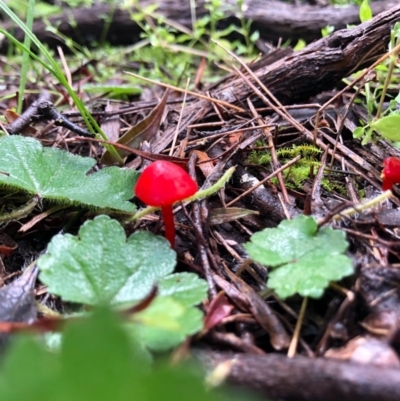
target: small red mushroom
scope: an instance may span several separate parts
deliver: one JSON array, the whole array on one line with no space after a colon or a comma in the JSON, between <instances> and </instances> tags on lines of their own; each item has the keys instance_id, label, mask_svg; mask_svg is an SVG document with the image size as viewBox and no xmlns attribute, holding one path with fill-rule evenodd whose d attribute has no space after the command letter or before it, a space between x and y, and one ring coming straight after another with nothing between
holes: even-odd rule
<instances>
[{"instance_id":1,"label":"small red mushroom","mask_svg":"<svg viewBox=\"0 0 400 401\"><path fill-rule=\"evenodd\" d=\"M400 183L400 159L394 157L390 157L383 160L384 168L381 176L382 178L382 189L387 190L392 189L393 185Z\"/></svg>"},{"instance_id":2,"label":"small red mushroom","mask_svg":"<svg viewBox=\"0 0 400 401\"><path fill-rule=\"evenodd\" d=\"M134 191L136 197L149 206L161 207L165 228L165 236L169 241L172 248L174 248L175 238L175 227L172 206L175 202L188 198L197 192L198 188L197 184L184 169L177 165L167 161L159 160L154 162L144 169L137 182Z\"/></svg>"}]
</instances>

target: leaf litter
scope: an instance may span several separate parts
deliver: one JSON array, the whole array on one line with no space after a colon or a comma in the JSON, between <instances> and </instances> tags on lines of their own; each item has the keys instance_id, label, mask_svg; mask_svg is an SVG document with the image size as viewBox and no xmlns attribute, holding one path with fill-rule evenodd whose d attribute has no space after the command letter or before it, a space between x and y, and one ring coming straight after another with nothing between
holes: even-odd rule
<instances>
[{"instance_id":1,"label":"leaf litter","mask_svg":"<svg viewBox=\"0 0 400 401\"><path fill-rule=\"evenodd\" d=\"M172 273L173 269L194 271L226 293L220 316L201 341L245 352L266 353L270 348L285 349L289 347L289 333L294 332L300 306L297 294L317 299L309 299L307 328L301 336L298 353L319 357L336 342L342 344L359 333L359 327L347 318L362 306L355 298L359 273L353 266L383 265L389 267L380 279L388 283L399 255L396 232L379 223L380 216L388 210L397 211L397 197L372 210L363 211L335 225L336 230L318 226L315 219L295 216L314 210L316 219L337 215L344 205L358 204L361 197L373 197L380 189L379 166L385 156L399 156L398 149L390 142L382 141L371 143L367 153L351 134L366 115L364 108L351 102L345 104L350 112L343 117L339 108L326 105L315 145L330 152L331 166L324 171L331 189L322 189L315 171L320 156L314 154L300 180L294 173L297 164L284 169L283 176L288 195L287 203L281 198L282 184L274 180L280 162L279 158L264 165L246 157L251 152L267 153L272 146L278 150L296 146L309 146L317 110L314 103L286 104L285 115L265 108L258 99L246 99L240 103L256 110L264 120L256 122L247 116L236 114L214 99L212 108L204 96L201 101L190 96L178 130L176 99L165 98L156 116L164 115L162 122L148 119L151 135L142 135L150 142L142 144L142 149L156 156L167 151L181 158L201 186L204 180L194 152L201 151L207 163L207 178L233 164L237 166L233 179L220 194L200 202L201 218L193 219L193 205L176 205L178 263L170 262L164 240L148 232L161 233L157 215L149 214L134 223L121 219L120 223L105 216L93 217L93 209L80 216L74 211L73 225L66 228L70 233L58 233L69 221L72 215L53 214L32 229L49 231L54 238L46 244L46 254L39 258L42 279L50 295L38 295L50 308L73 314L77 309L68 302L91 306L107 303L116 306L141 300L156 284L159 293L145 310L131 316L127 324L141 341L141 346L158 351L175 346L202 329L201 309L207 310L206 283L193 273ZM38 129L36 137L43 144L64 148L63 152L15 135L0 140L11 143L31 143L11 164L4 158L0 174L6 193L12 187L49 199L71 202L72 206L89 206L132 212L143 206L132 198L136 172L115 167L89 173L103 153L100 145L61 140L64 134L74 135L63 127L53 128L50 137L45 137ZM150 247L146 257L164 272L157 275L146 271L140 284L133 279L135 267L127 263L137 258L134 237ZM138 109L148 109L148 102L131 102L133 111L123 107L114 112L131 128L138 125ZM54 165L50 163L57 185L52 186L46 169L36 172L35 164L42 152L58 160ZM31 346L26 347L48 366L58 365L56 360ZM382 119L375 127L395 139L390 119ZM129 156L125 165L135 165L140 172L147 162L139 157ZM76 162L80 176L78 189L71 184ZM270 329L270 315L278 322L279 336ZM394 323L385 340L399 332L399 325ZM244 196L239 196L270 175L267 181ZM19 241L13 221L6 230ZM315 193L323 200L322 205L312 208ZM391 298L390 311L400 310L397 300ZM109 224L113 226L106 239L100 232ZM178 133L178 146L171 150L167 148ZM340 284L325 291L330 282L345 278ZM326 313L331 303L339 306L334 312ZM345 328L346 336L334 331L341 325ZM55 294L69 302L51 301ZM99 186L105 176L109 179L104 189ZM366 310L375 313L376 305L370 304ZM100 112L98 118L108 118L107 112ZM339 133L343 136L343 142L335 142ZM225 206L234 200L235 210ZM350 85L344 93L355 94ZM97 223L102 230L90 230ZM30 213L31 217L40 211L36 208ZM330 101L337 99L335 91ZM92 187L93 194L85 193ZM89 226L90 235L84 236ZM306 271L314 274L307 278Z\"/></svg>"}]
</instances>

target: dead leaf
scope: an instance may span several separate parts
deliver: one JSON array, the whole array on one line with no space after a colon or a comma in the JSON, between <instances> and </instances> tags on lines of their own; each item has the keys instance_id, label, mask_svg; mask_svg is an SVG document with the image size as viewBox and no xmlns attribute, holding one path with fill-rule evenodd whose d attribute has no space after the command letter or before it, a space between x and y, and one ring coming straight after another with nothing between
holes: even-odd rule
<instances>
[{"instance_id":1,"label":"dead leaf","mask_svg":"<svg viewBox=\"0 0 400 401\"><path fill-rule=\"evenodd\" d=\"M14 322L22 324L29 324L35 321L37 317L37 311L34 292L33 289L37 274L37 269L35 269L25 273L22 276L0 289L0 323L7 324L10 322ZM7 344L9 337L4 334L0 334L0 350L3 351Z\"/></svg>"},{"instance_id":2,"label":"dead leaf","mask_svg":"<svg viewBox=\"0 0 400 401\"><path fill-rule=\"evenodd\" d=\"M193 153L197 156L198 166L206 178L212 173L214 166L214 164L206 153L198 150L194 150Z\"/></svg>"},{"instance_id":3,"label":"dead leaf","mask_svg":"<svg viewBox=\"0 0 400 401\"><path fill-rule=\"evenodd\" d=\"M103 122L102 121L101 127L102 131L106 134L107 137L110 142L114 142L118 141L119 136L120 128L119 114L116 114L109 117ZM115 104L109 103L106 106L105 111L108 112L113 112L119 109L119 106Z\"/></svg>"},{"instance_id":4,"label":"dead leaf","mask_svg":"<svg viewBox=\"0 0 400 401\"><path fill-rule=\"evenodd\" d=\"M207 331L220 324L223 319L230 315L233 309L233 305L228 302L229 301L222 290L212 301L208 307L204 321L204 330Z\"/></svg>"},{"instance_id":5,"label":"dead leaf","mask_svg":"<svg viewBox=\"0 0 400 401\"><path fill-rule=\"evenodd\" d=\"M18 244L7 234L6 233L2 233L1 235L0 233L0 253L5 256L11 256L12 253L18 248Z\"/></svg>"},{"instance_id":6,"label":"dead leaf","mask_svg":"<svg viewBox=\"0 0 400 401\"><path fill-rule=\"evenodd\" d=\"M262 328L269 334L271 343L274 349L278 350L287 349L290 343L290 338L283 325L279 320L275 313L252 287L245 283L241 278L237 276L226 267L224 270L242 295L246 297L249 305L249 308L254 317Z\"/></svg>"},{"instance_id":7,"label":"dead leaf","mask_svg":"<svg viewBox=\"0 0 400 401\"><path fill-rule=\"evenodd\" d=\"M135 149L138 149L141 143L145 141L149 141L151 139L157 134L168 97L168 90L166 90L160 102L150 113L150 114L137 124L128 130L116 143ZM111 154L107 151L105 151L100 162L107 165L112 164L116 161ZM130 153L124 150L115 148L119 155L123 158L129 155Z\"/></svg>"},{"instance_id":8,"label":"dead leaf","mask_svg":"<svg viewBox=\"0 0 400 401\"><path fill-rule=\"evenodd\" d=\"M215 225L222 224L238 220L249 215L259 214L259 212L257 211L241 208L231 207L233 208L215 208L210 211L210 225Z\"/></svg>"}]
</instances>

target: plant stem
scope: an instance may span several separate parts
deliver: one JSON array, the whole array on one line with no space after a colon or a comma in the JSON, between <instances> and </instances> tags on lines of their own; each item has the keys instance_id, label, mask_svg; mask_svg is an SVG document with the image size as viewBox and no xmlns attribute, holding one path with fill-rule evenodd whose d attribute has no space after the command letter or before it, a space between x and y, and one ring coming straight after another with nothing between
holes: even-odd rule
<instances>
[{"instance_id":1,"label":"plant stem","mask_svg":"<svg viewBox=\"0 0 400 401\"><path fill-rule=\"evenodd\" d=\"M207 197L219 191L226 183L231 177L235 171L235 167L232 167L227 170L217 182L211 186L205 189L199 191L192 196L184 200L184 202L190 202L195 200L199 200Z\"/></svg>"},{"instance_id":2,"label":"plant stem","mask_svg":"<svg viewBox=\"0 0 400 401\"><path fill-rule=\"evenodd\" d=\"M30 60L29 52L24 52L23 54L20 79L19 91L18 96L17 113L20 114L22 113L24 94L26 85L28 68ZM34 18L35 0L29 0L28 5L27 21L26 24L28 29L32 31L33 20ZM30 49L31 41L30 37L27 35L25 35L24 44L26 48Z\"/></svg>"},{"instance_id":3,"label":"plant stem","mask_svg":"<svg viewBox=\"0 0 400 401\"><path fill-rule=\"evenodd\" d=\"M377 120L380 118L383 108L383 104L385 99L386 93L390 83L393 73L393 71L396 65L396 61L399 53L398 51L391 56L388 70L385 81L383 86L380 100L378 108L375 119ZM399 43L399 40L396 44L396 48Z\"/></svg>"},{"instance_id":4,"label":"plant stem","mask_svg":"<svg viewBox=\"0 0 400 401\"><path fill-rule=\"evenodd\" d=\"M37 205L40 199L41 198L37 195L36 195L21 207L12 211L11 212L6 214L0 215L0 223L3 223L11 221L20 219L27 216L28 215L32 212Z\"/></svg>"},{"instance_id":5,"label":"plant stem","mask_svg":"<svg viewBox=\"0 0 400 401\"><path fill-rule=\"evenodd\" d=\"M393 195L391 190L387 190L381 194L376 197L365 202L346 209L340 213L336 214L332 218L333 221L338 221L342 220L346 217L349 217L355 214L357 214L369 209L391 198Z\"/></svg>"},{"instance_id":6,"label":"plant stem","mask_svg":"<svg viewBox=\"0 0 400 401\"><path fill-rule=\"evenodd\" d=\"M165 228L165 237L170 243L172 249L174 249L175 243L175 225L172 205L167 205L161 207Z\"/></svg>"}]
</instances>

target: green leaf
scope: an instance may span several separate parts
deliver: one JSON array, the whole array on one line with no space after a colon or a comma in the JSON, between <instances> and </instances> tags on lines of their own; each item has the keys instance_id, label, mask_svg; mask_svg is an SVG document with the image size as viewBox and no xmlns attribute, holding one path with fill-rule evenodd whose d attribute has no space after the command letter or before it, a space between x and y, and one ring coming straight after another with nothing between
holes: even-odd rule
<instances>
[{"instance_id":1,"label":"green leaf","mask_svg":"<svg viewBox=\"0 0 400 401\"><path fill-rule=\"evenodd\" d=\"M338 280L353 273L352 260L344 254L348 245L343 232L329 227L319 229L315 220L311 217L301 215L291 220L283 220L277 228L268 228L253 235L250 242L245 244L245 248L252 259L264 265L276 268L269 273L268 287L275 290L278 296L283 299L298 293L303 296L307 296L315 298L322 296L324 289L328 286L329 282Z\"/></svg>"},{"instance_id":2,"label":"green leaf","mask_svg":"<svg viewBox=\"0 0 400 401\"><path fill-rule=\"evenodd\" d=\"M7 356L2 367L0 377L0 391L2 401L16 401L20 400L33 401L52 401L49 394L54 394L57 390L60 382L52 380L60 373L60 363L56 355L49 352L45 352L39 343L32 338L23 336L17 339L10 352ZM23 387L21 385L21 377L25 378Z\"/></svg>"},{"instance_id":3,"label":"green leaf","mask_svg":"<svg viewBox=\"0 0 400 401\"><path fill-rule=\"evenodd\" d=\"M326 25L325 27L321 29L321 36L324 37L328 36L329 35L333 32L334 32L335 28L334 26L330 25Z\"/></svg>"},{"instance_id":4,"label":"green leaf","mask_svg":"<svg viewBox=\"0 0 400 401\"><path fill-rule=\"evenodd\" d=\"M128 399L126 394L132 394L131 384L133 375L140 376L150 369L149 360L137 341L130 341L127 335L120 326L116 316L107 309L102 309L95 312L90 318L71 323L66 329L59 358L61 363L61 379L65 387L61 390L70 395L70 400L83 399L103 400ZM114 362L118 360L118 365ZM99 377L104 377L100 381Z\"/></svg>"},{"instance_id":5,"label":"green leaf","mask_svg":"<svg viewBox=\"0 0 400 401\"><path fill-rule=\"evenodd\" d=\"M49 292L59 295L63 300L90 305L109 303L115 305L139 301L149 293L156 282L161 278L172 272L176 263L176 255L164 238L159 236L155 236L148 232L136 232L127 240L122 226L117 221L103 215L84 223L79 231L78 237L68 234L53 237L48 247L47 253L39 258L38 265L41 272L40 277L41 281L47 285Z\"/></svg>"},{"instance_id":6,"label":"green leaf","mask_svg":"<svg viewBox=\"0 0 400 401\"><path fill-rule=\"evenodd\" d=\"M374 129L370 127L365 127L364 136L364 137L361 142L361 143L363 146L367 144L371 141L373 140L374 134Z\"/></svg>"},{"instance_id":7,"label":"green leaf","mask_svg":"<svg viewBox=\"0 0 400 401\"><path fill-rule=\"evenodd\" d=\"M360 20L361 22L365 22L371 19L372 19L372 11L370 6L368 0L363 0L360 6L359 14Z\"/></svg>"},{"instance_id":8,"label":"green leaf","mask_svg":"<svg viewBox=\"0 0 400 401\"><path fill-rule=\"evenodd\" d=\"M249 37L251 43L255 43L260 37L260 35L259 31L255 31L250 35L250 39Z\"/></svg>"},{"instance_id":9,"label":"green leaf","mask_svg":"<svg viewBox=\"0 0 400 401\"><path fill-rule=\"evenodd\" d=\"M187 307L181 303L176 301L171 297L158 297L152 302L150 306L143 311L133 316L133 322L131 329L144 345L148 348L154 351L165 351L179 344L184 341L186 337L200 331L203 326L203 314L199 309L192 307Z\"/></svg>"},{"instance_id":10,"label":"green leaf","mask_svg":"<svg viewBox=\"0 0 400 401\"><path fill-rule=\"evenodd\" d=\"M203 325L203 315L201 311L193 306L203 301L206 297L208 288L207 283L196 275L191 273L176 273L161 279L158 283L159 295L147 309L133 316L130 327L132 331L141 341L144 346L155 351L163 351L171 348L181 343L188 336L194 334L202 329Z\"/></svg>"},{"instance_id":11,"label":"green leaf","mask_svg":"<svg viewBox=\"0 0 400 401\"><path fill-rule=\"evenodd\" d=\"M115 167L109 167L88 175L88 171L97 163L94 159L74 155L56 148L43 147L37 140L20 136L14 135L0 137L0 146L2 150L0 154L0 183L9 187L18 188L45 199L50 199L62 203L78 203L84 205L130 212L134 212L136 208L134 204L127 201L133 197L133 188L139 174L132 170Z\"/></svg>"},{"instance_id":12,"label":"green leaf","mask_svg":"<svg viewBox=\"0 0 400 401\"><path fill-rule=\"evenodd\" d=\"M1 366L0 375L1 401L129 401L136 400L157 401L170 399L174 401L220 401L240 399L237 397L206 389L201 375L194 367L186 365L173 367L170 363L157 362L150 366L148 360L136 343L132 342L116 317L108 310L97 310L87 319L69 323L66 329L60 353L49 352L39 345L32 339L25 339L17 342L7 355ZM242 392L240 398L243 401L252 399Z\"/></svg>"},{"instance_id":13,"label":"green leaf","mask_svg":"<svg viewBox=\"0 0 400 401\"><path fill-rule=\"evenodd\" d=\"M370 122L370 127L374 129L380 133L384 138L393 141L400 141L400 114L395 114L393 115L389 115L371 123Z\"/></svg>"},{"instance_id":14,"label":"green leaf","mask_svg":"<svg viewBox=\"0 0 400 401\"><path fill-rule=\"evenodd\" d=\"M90 305L108 304L115 305L131 304L141 300L150 292L154 285L158 285L158 295L144 311L134 315L130 328L140 339L142 346L155 350L166 350L181 343L188 336L200 331L203 326L203 313L195 305L206 299L208 286L206 282L193 273L183 273L171 274L176 264L176 254L165 239L147 232L136 232L127 239L123 227L115 220L103 215L83 224L77 237L68 234L54 236L50 243L46 254L41 256L38 261L41 281L47 285L49 292L61 296L63 300Z\"/></svg>"},{"instance_id":15,"label":"green leaf","mask_svg":"<svg viewBox=\"0 0 400 401\"><path fill-rule=\"evenodd\" d=\"M159 295L162 296L171 296L174 300L178 301L185 306L192 306L198 304L206 298L207 294L208 286L206 282L198 277L196 274L189 273L183 272L185 273L178 273L170 275L161 279L158 283Z\"/></svg>"},{"instance_id":16,"label":"green leaf","mask_svg":"<svg viewBox=\"0 0 400 401\"><path fill-rule=\"evenodd\" d=\"M299 39L293 49L295 51L299 51L303 49L304 49L307 44L305 40L303 39Z\"/></svg>"},{"instance_id":17,"label":"green leaf","mask_svg":"<svg viewBox=\"0 0 400 401\"><path fill-rule=\"evenodd\" d=\"M364 127L356 127L353 132L353 138L357 139L362 137L364 135L365 129Z\"/></svg>"}]
</instances>

